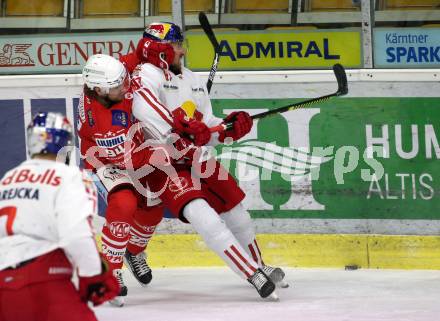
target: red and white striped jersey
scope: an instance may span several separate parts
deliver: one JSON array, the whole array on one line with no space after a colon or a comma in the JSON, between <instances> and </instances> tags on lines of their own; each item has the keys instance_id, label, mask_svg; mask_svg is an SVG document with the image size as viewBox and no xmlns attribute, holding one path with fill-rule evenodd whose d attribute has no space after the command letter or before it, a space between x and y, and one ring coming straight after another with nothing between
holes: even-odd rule
<instances>
[{"instance_id":1,"label":"red and white striped jersey","mask_svg":"<svg viewBox=\"0 0 440 321\"><path fill-rule=\"evenodd\" d=\"M173 122L172 115L183 111L187 117L196 119L204 122L209 128L219 124L223 121L213 115L211 103L205 85L197 75L189 69L182 67L182 74L176 75L169 71L163 70L149 63L145 63L141 67L139 72L133 74L132 83L134 95L133 104L133 113L136 118L142 122L148 124L152 138L163 138L168 136L171 131ZM212 140L211 144L216 142Z\"/></svg>"},{"instance_id":2,"label":"red and white striped jersey","mask_svg":"<svg viewBox=\"0 0 440 321\"><path fill-rule=\"evenodd\" d=\"M95 186L86 173L81 171L76 167L71 167L55 161L39 159L32 159L25 162L7 172L0 181L0 270L53 251L59 248L63 249L73 264L81 271L81 275L95 275L101 272L100 260L91 225L91 219L97 212L97 195Z\"/></svg>"}]
</instances>

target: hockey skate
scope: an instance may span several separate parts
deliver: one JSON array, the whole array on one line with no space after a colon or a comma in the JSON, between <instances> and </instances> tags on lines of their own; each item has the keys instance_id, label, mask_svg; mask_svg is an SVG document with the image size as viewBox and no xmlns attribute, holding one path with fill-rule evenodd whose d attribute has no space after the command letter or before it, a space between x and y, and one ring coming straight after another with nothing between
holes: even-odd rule
<instances>
[{"instance_id":1,"label":"hockey skate","mask_svg":"<svg viewBox=\"0 0 440 321\"><path fill-rule=\"evenodd\" d=\"M249 279L248 277L248 282L252 284L256 289L259 294L262 298L267 298L274 301L278 301L279 299L276 293L275 292L275 285L264 272L260 269L258 269Z\"/></svg>"},{"instance_id":2,"label":"hockey skate","mask_svg":"<svg viewBox=\"0 0 440 321\"><path fill-rule=\"evenodd\" d=\"M146 256L143 251L136 255L132 255L127 249L124 256L124 261L125 265L129 268L133 275L142 286L146 286L151 282L152 278L152 274L151 270L146 261Z\"/></svg>"},{"instance_id":3,"label":"hockey skate","mask_svg":"<svg viewBox=\"0 0 440 321\"><path fill-rule=\"evenodd\" d=\"M262 268L263 271L275 285L282 288L286 288L290 286L289 285L286 281L284 281L285 274L283 270L281 268L268 266L269 265L264 265Z\"/></svg>"},{"instance_id":4,"label":"hockey skate","mask_svg":"<svg viewBox=\"0 0 440 321\"><path fill-rule=\"evenodd\" d=\"M114 271L113 269L113 274L116 278L120 287L120 291L118 295L113 299L109 301L110 304L114 306L121 307L124 305L125 301L124 302L124 297L127 296L128 290L126 286L123 281L122 273L122 269L115 269Z\"/></svg>"}]
</instances>

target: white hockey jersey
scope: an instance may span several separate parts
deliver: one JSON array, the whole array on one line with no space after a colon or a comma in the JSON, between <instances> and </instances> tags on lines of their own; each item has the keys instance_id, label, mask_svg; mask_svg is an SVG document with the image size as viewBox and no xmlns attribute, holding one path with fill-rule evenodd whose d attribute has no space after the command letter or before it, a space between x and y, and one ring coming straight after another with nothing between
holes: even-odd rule
<instances>
[{"instance_id":1,"label":"white hockey jersey","mask_svg":"<svg viewBox=\"0 0 440 321\"><path fill-rule=\"evenodd\" d=\"M81 276L91 276L101 273L101 264L95 241L90 219L97 211L96 189L88 177L76 167L70 167L64 164L50 160L35 159L24 162L17 167L7 172L0 182L0 270L9 267L50 252L58 248L63 249L72 264L77 267Z\"/></svg>"},{"instance_id":2,"label":"white hockey jersey","mask_svg":"<svg viewBox=\"0 0 440 321\"><path fill-rule=\"evenodd\" d=\"M178 75L168 71L165 71L149 63L146 63L141 66L139 73L134 75L133 81L134 85L133 115L139 120L148 125L151 130L155 133L156 138L168 136L172 128L172 113L181 107L189 118L195 118L204 122L209 127L213 127L221 123L222 119L218 118L213 115L211 104L205 84L201 80L197 74L182 66L182 74ZM213 135L210 144L217 144L216 135ZM201 117L194 117L196 113Z\"/></svg>"}]
</instances>

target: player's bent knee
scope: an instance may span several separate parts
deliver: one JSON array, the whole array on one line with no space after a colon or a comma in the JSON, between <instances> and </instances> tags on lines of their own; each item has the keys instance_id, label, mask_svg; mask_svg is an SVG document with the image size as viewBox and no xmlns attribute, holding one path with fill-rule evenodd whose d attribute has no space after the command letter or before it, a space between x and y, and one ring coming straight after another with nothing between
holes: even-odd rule
<instances>
[{"instance_id":1,"label":"player's bent knee","mask_svg":"<svg viewBox=\"0 0 440 321\"><path fill-rule=\"evenodd\" d=\"M138 202L137 197L134 191L130 188L124 188L110 193L108 197L108 208L115 210L119 210L128 213L132 213L132 214L136 211Z\"/></svg>"},{"instance_id":2,"label":"player's bent knee","mask_svg":"<svg viewBox=\"0 0 440 321\"><path fill-rule=\"evenodd\" d=\"M144 209L140 210L137 210L134 217L135 221L141 225L146 225L151 226L158 225L161 221L163 217L164 211L164 207L162 206L156 206L152 207L148 207Z\"/></svg>"},{"instance_id":3,"label":"player's bent knee","mask_svg":"<svg viewBox=\"0 0 440 321\"><path fill-rule=\"evenodd\" d=\"M202 235L210 235L216 233L220 233L226 228L223 222L219 216L209 204L203 199L197 199L188 203L185 207L183 211L184 216L192 225L196 231Z\"/></svg>"},{"instance_id":4,"label":"player's bent knee","mask_svg":"<svg viewBox=\"0 0 440 321\"><path fill-rule=\"evenodd\" d=\"M244 207L241 203L239 204L229 211L222 214L222 218L225 222L229 228L233 229L248 228L249 226L253 226L253 223L251 217L249 213Z\"/></svg>"}]
</instances>

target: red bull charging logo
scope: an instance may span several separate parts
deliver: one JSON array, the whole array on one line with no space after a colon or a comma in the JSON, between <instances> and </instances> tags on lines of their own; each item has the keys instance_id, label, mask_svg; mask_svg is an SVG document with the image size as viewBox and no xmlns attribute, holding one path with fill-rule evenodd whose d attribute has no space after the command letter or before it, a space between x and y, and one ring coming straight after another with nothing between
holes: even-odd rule
<instances>
[{"instance_id":1,"label":"red bull charging logo","mask_svg":"<svg viewBox=\"0 0 440 321\"><path fill-rule=\"evenodd\" d=\"M146 31L149 34L162 40L164 39L170 28L170 25L168 24L162 23L158 23L154 24L154 23L150 25L149 26Z\"/></svg>"}]
</instances>

